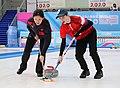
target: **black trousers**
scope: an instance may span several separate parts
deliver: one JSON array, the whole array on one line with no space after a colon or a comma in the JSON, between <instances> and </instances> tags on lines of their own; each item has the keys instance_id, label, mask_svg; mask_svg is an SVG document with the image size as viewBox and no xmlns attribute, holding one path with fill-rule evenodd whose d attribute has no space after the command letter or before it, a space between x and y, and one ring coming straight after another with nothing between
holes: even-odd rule
<instances>
[{"instance_id":1,"label":"black trousers","mask_svg":"<svg viewBox=\"0 0 120 88\"><path fill-rule=\"evenodd\" d=\"M87 44L89 44L89 49L90 55L92 58L94 62L96 69L97 70L101 70L103 67L100 60L99 56L97 52L97 36L95 28L89 35L80 40L77 40L76 45L76 58L81 67L81 69L86 70L88 69L88 67L83 55L84 55L85 51L86 53Z\"/></svg>"},{"instance_id":2,"label":"black trousers","mask_svg":"<svg viewBox=\"0 0 120 88\"><path fill-rule=\"evenodd\" d=\"M23 70L25 70L27 67L27 63L29 59L31 51L32 51L32 49L34 46L36 42L35 38L33 37L29 34L26 42L26 46L25 46L23 54L21 60L22 58L22 61L20 65L20 69ZM36 73L43 73L43 69L42 64L39 59L40 55L40 53L38 53L38 56L36 66ZM41 39L40 46L40 50L41 50L43 45L44 39ZM45 58L44 60L44 65L45 63ZM45 57L45 56L44 55L44 57Z\"/></svg>"}]
</instances>

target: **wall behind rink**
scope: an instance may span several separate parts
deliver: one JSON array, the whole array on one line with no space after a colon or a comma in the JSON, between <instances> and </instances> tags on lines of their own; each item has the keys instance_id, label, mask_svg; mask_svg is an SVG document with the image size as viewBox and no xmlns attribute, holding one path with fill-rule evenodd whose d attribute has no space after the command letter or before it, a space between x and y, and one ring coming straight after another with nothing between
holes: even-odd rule
<instances>
[{"instance_id":1,"label":"wall behind rink","mask_svg":"<svg viewBox=\"0 0 120 88\"><path fill-rule=\"evenodd\" d=\"M120 13L119 11L115 12L109 11L86 11L88 12L82 11L84 12L69 12L70 15L80 15L89 19L93 21L94 23L94 27L96 28L98 35L98 45L96 46L101 47L105 47L120 46ZM52 39L53 38L52 46L60 45L60 41L57 42L57 44L54 40L54 38L58 39L58 38L60 39L58 35L59 33L59 29L61 24L60 20L59 20L55 18L56 16L56 12L45 12L45 16L50 22L50 23L53 33ZM26 32L28 31L26 27L26 23L28 19L28 18L32 16L32 13L28 13L20 12L22 13L18 13L18 28L19 34L21 34L21 30L24 35L25 36L19 35L20 41L21 39L22 38L26 38L27 36L27 32L26 35L23 33L23 31ZM67 44L72 39L68 37ZM25 41L24 42L25 44Z\"/></svg>"},{"instance_id":2,"label":"wall behind rink","mask_svg":"<svg viewBox=\"0 0 120 88\"><path fill-rule=\"evenodd\" d=\"M36 8L43 9L51 9L66 8L70 8L68 9L73 8L110 8L114 2L115 3L117 4L117 7L120 7L120 0L27 0L27 12L33 12Z\"/></svg>"}]
</instances>

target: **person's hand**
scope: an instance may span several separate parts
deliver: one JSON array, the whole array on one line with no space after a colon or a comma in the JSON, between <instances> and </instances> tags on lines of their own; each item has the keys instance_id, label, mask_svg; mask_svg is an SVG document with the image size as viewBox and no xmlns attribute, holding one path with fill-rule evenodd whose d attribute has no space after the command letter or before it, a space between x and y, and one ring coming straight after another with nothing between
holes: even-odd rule
<instances>
[{"instance_id":1,"label":"person's hand","mask_svg":"<svg viewBox=\"0 0 120 88\"><path fill-rule=\"evenodd\" d=\"M40 38L36 35L34 38L37 40Z\"/></svg>"},{"instance_id":2,"label":"person's hand","mask_svg":"<svg viewBox=\"0 0 120 88\"><path fill-rule=\"evenodd\" d=\"M61 57L63 56L59 56L58 59L57 63L62 63L63 58Z\"/></svg>"},{"instance_id":3,"label":"person's hand","mask_svg":"<svg viewBox=\"0 0 120 88\"><path fill-rule=\"evenodd\" d=\"M42 63L42 67L44 63L44 56L40 55L40 62Z\"/></svg>"},{"instance_id":4,"label":"person's hand","mask_svg":"<svg viewBox=\"0 0 120 88\"><path fill-rule=\"evenodd\" d=\"M75 39L76 38L80 35L82 34L78 32L77 31L74 35Z\"/></svg>"}]
</instances>

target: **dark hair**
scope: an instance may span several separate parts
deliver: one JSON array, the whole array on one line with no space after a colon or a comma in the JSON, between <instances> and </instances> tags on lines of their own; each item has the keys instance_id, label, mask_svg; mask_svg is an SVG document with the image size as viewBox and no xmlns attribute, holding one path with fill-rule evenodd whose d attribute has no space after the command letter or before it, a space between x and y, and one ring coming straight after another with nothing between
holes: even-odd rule
<instances>
[{"instance_id":1,"label":"dark hair","mask_svg":"<svg viewBox=\"0 0 120 88\"><path fill-rule=\"evenodd\" d=\"M43 18L44 18L44 14L42 10L40 9L36 9L33 14L33 18L35 16L39 16Z\"/></svg>"}]
</instances>

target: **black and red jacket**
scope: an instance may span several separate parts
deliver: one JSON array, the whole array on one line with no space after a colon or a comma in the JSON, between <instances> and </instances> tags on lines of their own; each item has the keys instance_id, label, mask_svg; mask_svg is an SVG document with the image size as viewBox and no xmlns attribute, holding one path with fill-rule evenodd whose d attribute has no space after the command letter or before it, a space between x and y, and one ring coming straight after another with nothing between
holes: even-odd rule
<instances>
[{"instance_id":1,"label":"black and red jacket","mask_svg":"<svg viewBox=\"0 0 120 88\"><path fill-rule=\"evenodd\" d=\"M51 28L48 20L44 18L42 22L39 26L35 25L34 19L33 18L29 18L31 19L28 19L27 23L27 27L30 33L33 37L35 37L36 33L41 40L43 38L47 35L51 36Z\"/></svg>"},{"instance_id":2,"label":"black and red jacket","mask_svg":"<svg viewBox=\"0 0 120 88\"><path fill-rule=\"evenodd\" d=\"M44 43L43 44L41 52L41 56L42 54L44 56L50 44L51 40L51 29L50 24L48 20L44 18L42 21L42 22L39 26L35 25L34 19L32 18L30 18L29 20L28 18L27 27L29 31L31 36L35 37L36 35L37 34L40 40L40 42Z\"/></svg>"}]
</instances>

